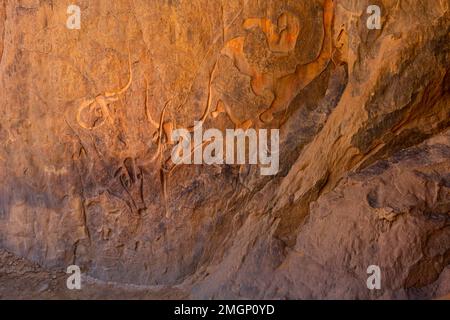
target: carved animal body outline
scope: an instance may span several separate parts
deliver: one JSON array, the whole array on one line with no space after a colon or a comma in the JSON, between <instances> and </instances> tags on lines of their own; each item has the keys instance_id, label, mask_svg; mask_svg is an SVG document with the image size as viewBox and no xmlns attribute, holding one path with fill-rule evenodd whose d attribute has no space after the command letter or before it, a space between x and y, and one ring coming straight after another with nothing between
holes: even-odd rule
<instances>
[{"instance_id":1,"label":"carved animal body outline","mask_svg":"<svg viewBox=\"0 0 450 320\"><path fill-rule=\"evenodd\" d=\"M278 105L284 105L290 103L295 96L324 70L331 59L332 53L332 37L331 32L334 15L334 0L325 0L324 9L324 25L325 33L320 54L314 61L305 65L297 66L295 73L275 79L272 74L259 72L256 67L250 64L242 53L246 37L240 37L230 40L222 50L221 54L230 57L240 72L251 77L251 86L256 95L262 95L266 89L273 92L275 97L271 106L258 117L262 122L272 122L274 113L284 108ZM244 28L249 29L259 26L266 35L269 48L276 53L288 53L294 49L301 27L293 14L285 13L279 17L277 27L267 19L249 19L244 22ZM236 128L249 129L258 120L248 119L241 122L234 116L229 107L219 99L215 110L211 112L212 92L212 82L217 66L217 60L209 78L209 90L206 107L200 121L205 121L211 114L214 119L222 113L226 113ZM160 175L166 209L166 217L170 217L167 208L167 180L178 165L168 165L170 158L161 161ZM156 126L158 143L157 151L152 161L161 156L163 152L162 147L162 138L165 133L167 138L174 126L170 126L171 130L164 130L163 122L167 103L161 114L160 123ZM293 84L287 92L283 92L284 86L278 86L274 84L279 80L282 84L287 80ZM148 120L155 126L156 122L149 115ZM207 141L200 146L194 146L191 154L199 147L203 147ZM189 132L193 131L194 127L190 127Z\"/></svg>"},{"instance_id":2,"label":"carved animal body outline","mask_svg":"<svg viewBox=\"0 0 450 320\"><path fill-rule=\"evenodd\" d=\"M286 108L287 108L294 98L319 75L325 70L331 60L333 51L333 44L332 31L334 16L334 0L325 0L323 11L324 37L321 50L317 58L313 61L304 65L298 65L294 73L281 78L276 81L273 90L275 98L270 107L262 113L260 117L263 122L271 122L273 119L273 114Z\"/></svg>"},{"instance_id":3,"label":"carved animal body outline","mask_svg":"<svg viewBox=\"0 0 450 320\"><path fill-rule=\"evenodd\" d=\"M274 80L274 75L260 72L248 62L246 58L242 55L245 37L240 37L230 40L220 53L232 59L239 71L251 77L252 88L256 95L262 95L266 89L273 92L275 97L270 107L258 117L264 122L272 122L274 113L284 109L298 93L319 75L326 67L331 59L332 43L331 28L334 15L334 0L325 0L324 11L324 25L325 33L320 54L314 61L305 65L299 65L294 73ZM93 130L102 126L108 122L112 124L113 120L108 108L109 104L118 101L122 95L130 88L133 80L130 52L129 53L129 81L125 86L117 91L106 92L93 99L86 99L82 101L77 111L77 122L84 129ZM292 51L295 46L300 29L299 25L288 21L294 19L287 13L280 16L276 26L267 19L248 19L244 25L247 30L259 26L266 35L269 48L275 53L284 53ZM212 114L214 118L223 112L227 114L236 127L247 129L251 127L255 121L251 119L241 122L235 118L230 109L219 100L215 111L211 112L212 97L211 84L217 68L217 60L210 74L209 91L206 106L200 121L204 121ZM160 116L159 123L155 122L148 112L146 97L146 113L148 120L156 129L157 149L152 161L160 157L163 153L163 139L164 135L168 138L166 142L170 142L170 133L174 127L172 122L164 123L166 110L169 102L164 106ZM82 111L88 108L91 113L98 104L102 113L103 120L101 124L92 126L85 124L81 118ZM160 171L165 201L167 197L167 183L165 175L166 171L169 176L176 166L166 170L167 161L162 160Z\"/></svg>"},{"instance_id":4,"label":"carved animal body outline","mask_svg":"<svg viewBox=\"0 0 450 320\"><path fill-rule=\"evenodd\" d=\"M79 132L72 127L66 117L66 123L75 134L81 145L81 149L87 152L85 145L80 135L90 136L83 132L83 130L91 131L99 128L108 123L113 125L113 119L109 110L109 105L114 102L119 101L121 95L127 92L131 86L133 81L133 75L130 49L128 45L128 67L129 77L125 86L115 91L108 91L93 98L85 98L80 102L74 118L75 123L83 129ZM137 168L132 158L126 158L123 163L110 178L110 182L106 187L105 192L124 202L132 213L137 211L139 213L141 209L145 209L146 205L142 195L143 181L143 173L142 168ZM102 121L99 125L96 125L96 120L93 126L87 125L82 118L82 112L88 109L88 112L97 112L96 108L100 109ZM139 201L136 201L133 189L135 186L139 187L141 195ZM101 159L103 156L94 145L93 149L98 155ZM139 179L141 185L137 185Z\"/></svg>"},{"instance_id":5,"label":"carved animal body outline","mask_svg":"<svg viewBox=\"0 0 450 320\"><path fill-rule=\"evenodd\" d=\"M245 37L238 37L233 39L228 42L222 51L222 54L232 59L237 69L244 75L250 76L252 89L256 96L261 96L266 89L273 93L274 98L270 106L259 115L259 119L264 123L270 123L274 119L273 114L286 109L295 97L318 76L325 70L331 60L333 49L332 29L334 17L334 0L325 0L323 8L323 13L324 35L320 53L314 61L303 65L297 65L295 72L275 79L273 74L260 72L257 67L250 64L245 56L244 51ZM273 34L273 41L268 40L269 46L274 46L281 37L274 32L275 26L271 26L267 20L262 19L249 19L243 25L248 29L258 26L266 29L265 34Z\"/></svg>"}]
</instances>

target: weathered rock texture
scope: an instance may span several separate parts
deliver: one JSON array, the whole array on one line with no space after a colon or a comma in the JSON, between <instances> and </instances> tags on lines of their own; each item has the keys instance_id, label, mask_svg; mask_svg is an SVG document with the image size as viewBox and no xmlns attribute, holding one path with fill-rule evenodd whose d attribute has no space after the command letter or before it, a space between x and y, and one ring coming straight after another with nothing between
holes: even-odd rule
<instances>
[{"instance_id":1,"label":"weathered rock texture","mask_svg":"<svg viewBox=\"0 0 450 320\"><path fill-rule=\"evenodd\" d=\"M448 0L284 0L119 0L77 1L82 13L81 30L66 29L67 7L72 1L32 0L1 0L0 11L0 247L55 271L77 263L89 277L124 284L176 287L192 298L434 298L450 293L450 4ZM274 177L262 177L257 166L175 165L169 161L171 149L170 132L175 128L190 128L200 119L206 128L280 128L280 172ZM382 269L382 290L371 291L366 288L366 268L374 264ZM368 30L366 9L371 3L382 7L382 30ZM0 288L12 283L0 276Z\"/></svg>"}]
</instances>

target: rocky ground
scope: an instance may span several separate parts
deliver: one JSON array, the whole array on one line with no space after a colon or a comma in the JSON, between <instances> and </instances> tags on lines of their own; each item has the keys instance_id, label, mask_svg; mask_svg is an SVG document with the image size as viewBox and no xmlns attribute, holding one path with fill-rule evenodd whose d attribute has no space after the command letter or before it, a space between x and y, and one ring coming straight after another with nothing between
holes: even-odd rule
<instances>
[{"instance_id":1,"label":"rocky ground","mask_svg":"<svg viewBox=\"0 0 450 320\"><path fill-rule=\"evenodd\" d=\"M120 284L107 283L88 277L82 276L82 290L71 290L67 289L66 282L68 276L65 272L50 271L34 263L18 257L4 250L0 250L0 299L7 300L13 299L24 300L40 300L44 299L71 300L110 300L118 299L125 300L130 299L134 300L189 299L190 297L188 290L179 288L160 288ZM442 294L448 291L448 286L440 288L435 286L434 293L436 299L450 300L450 294ZM442 277L448 281L450 273L450 268L447 269Z\"/></svg>"},{"instance_id":2,"label":"rocky ground","mask_svg":"<svg viewBox=\"0 0 450 320\"><path fill-rule=\"evenodd\" d=\"M100 300L117 299L130 299L149 300L172 299L185 299L188 295L180 289L174 288L169 289L119 284L110 284L87 277L82 277L82 285L81 290L71 290L67 289L66 281L69 275L61 271L51 271L42 267L37 264L18 257L4 250L0 250L0 299L28 299L56 299L60 300L77 299L89 300L96 299Z\"/></svg>"},{"instance_id":3,"label":"rocky ground","mask_svg":"<svg viewBox=\"0 0 450 320\"><path fill-rule=\"evenodd\" d=\"M161 297L279 299L432 299L448 295L450 252L450 5L448 0L79 0L80 28L70 28L67 0L0 0L0 247L15 256L2 252L0 291L3 297L96 298L154 298ZM178 165L171 157L175 142L171 137L175 129L186 129L190 134L196 121L223 134L228 129L279 130L279 171L273 176L260 175L263 164ZM64 285L65 274L45 270L64 270L76 263L89 278L84 292L67 292ZM367 289L367 268L373 264L381 269L381 290ZM380 28L370 28L368 5L379 6Z\"/></svg>"}]
</instances>

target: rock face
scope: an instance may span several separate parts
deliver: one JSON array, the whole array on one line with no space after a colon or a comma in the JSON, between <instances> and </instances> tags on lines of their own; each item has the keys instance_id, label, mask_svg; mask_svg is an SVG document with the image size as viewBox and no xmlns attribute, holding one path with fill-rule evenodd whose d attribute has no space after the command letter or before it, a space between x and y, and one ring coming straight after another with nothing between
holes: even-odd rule
<instances>
[{"instance_id":1,"label":"rock face","mask_svg":"<svg viewBox=\"0 0 450 320\"><path fill-rule=\"evenodd\" d=\"M68 1L1 0L0 11L0 182L0 247L51 270L62 270L75 263L90 277L119 284L176 287L192 298L266 298L289 299L316 298L436 298L450 293L450 4L448 0L307 0L250 0L158 0L76 1L81 10L81 29L66 28ZM191 131L197 120L207 129L280 129L280 169L276 176L262 176L258 165L177 165L171 161L173 129L185 128ZM381 269L381 290L367 289L367 268L374 264ZM381 29L369 30L367 6L376 4L381 10ZM9 282L0 277L0 287Z\"/></svg>"}]
</instances>

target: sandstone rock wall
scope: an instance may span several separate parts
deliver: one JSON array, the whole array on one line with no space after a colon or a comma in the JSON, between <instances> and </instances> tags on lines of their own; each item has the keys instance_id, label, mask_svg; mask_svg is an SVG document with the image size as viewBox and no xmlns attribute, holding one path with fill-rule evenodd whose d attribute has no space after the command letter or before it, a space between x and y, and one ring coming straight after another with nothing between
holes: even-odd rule
<instances>
[{"instance_id":1,"label":"sandstone rock wall","mask_svg":"<svg viewBox=\"0 0 450 320\"><path fill-rule=\"evenodd\" d=\"M362 0L254 1L244 0L157 0L77 1L81 9L81 30L70 30L66 27L68 0L2 0L0 7L0 247L50 268L61 269L70 264L79 264L86 273L98 279L131 284L181 286L193 297L218 298L379 298L431 297L448 294L450 247L450 136L448 131L450 115L450 3L446 0ZM200 119L206 128L280 129L280 172L275 176L261 176L257 165L176 165L170 161L172 129L192 127ZM375 264L383 269L383 291L370 292L366 286L366 267ZM368 30L366 8L373 3L382 9L382 30Z\"/></svg>"}]
</instances>

